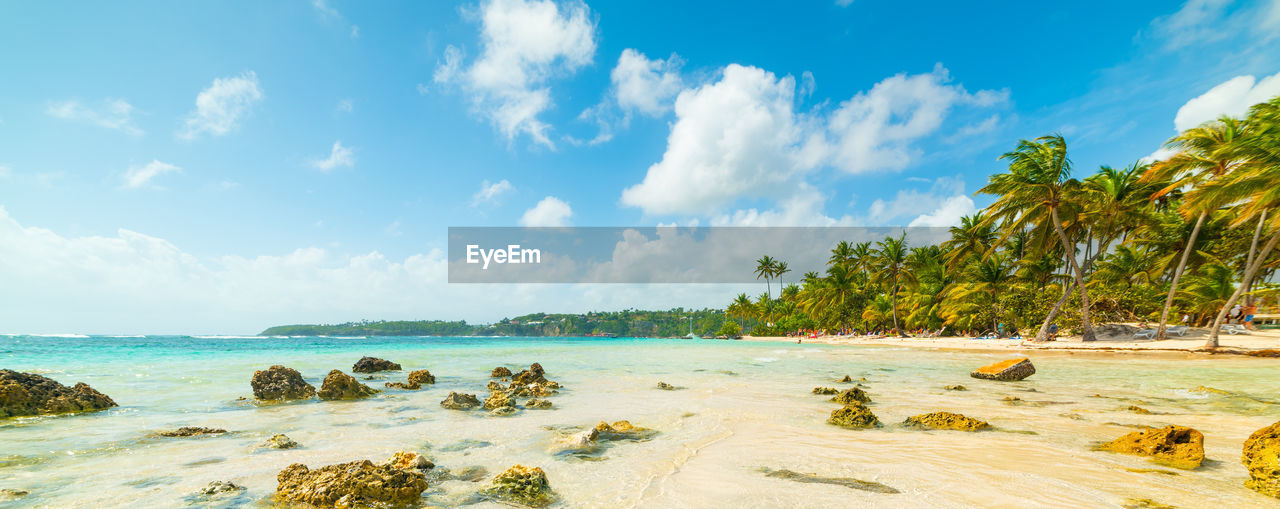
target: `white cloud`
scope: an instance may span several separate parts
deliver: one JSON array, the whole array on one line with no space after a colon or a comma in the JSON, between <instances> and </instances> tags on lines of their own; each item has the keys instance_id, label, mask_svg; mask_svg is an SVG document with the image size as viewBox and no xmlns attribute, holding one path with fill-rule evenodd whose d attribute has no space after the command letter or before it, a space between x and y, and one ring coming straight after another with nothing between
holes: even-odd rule
<instances>
[{"instance_id":1,"label":"white cloud","mask_svg":"<svg viewBox=\"0 0 1280 509\"><path fill-rule=\"evenodd\" d=\"M1179 132L1225 115L1239 118L1247 114L1249 108L1255 104L1267 101L1280 94L1280 73L1258 80L1252 75L1237 76L1218 85L1201 95L1190 100L1179 109L1174 120L1175 127Z\"/></svg>"},{"instance_id":2,"label":"white cloud","mask_svg":"<svg viewBox=\"0 0 1280 509\"><path fill-rule=\"evenodd\" d=\"M916 143L940 131L951 110L963 106L984 109L1007 101L1008 92L984 90L971 94L958 84L951 84L949 73L939 65L928 74L893 76L842 103L830 114L817 109L805 114L795 112L795 81L790 76L779 78L761 69L733 64L724 69L719 81L683 91L678 95L666 151L659 162L650 166L643 181L622 191L621 202L656 215L691 214L710 216L743 199L785 200L805 193L805 176L819 167L830 167L854 174L905 168L920 155ZM994 116L970 130L994 127ZM809 222L833 220L820 213ZM750 218L751 209L740 214Z\"/></svg>"},{"instance_id":3,"label":"white cloud","mask_svg":"<svg viewBox=\"0 0 1280 509\"><path fill-rule=\"evenodd\" d=\"M47 114L56 118L80 122L121 131L131 135L140 135L144 132L133 123L131 117L134 107L124 99L105 99L99 108L88 107L76 100L72 100L50 103L46 110Z\"/></svg>"},{"instance_id":4,"label":"white cloud","mask_svg":"<svg viewBox=\"0 0 1280 509\"><path fill-rule=\"evenodd\" d=\"M352 99L341 99L334 108L339 112L352 113L354 110L354 105Z\"/></svg>"},{"instance_id":5,"label":"white cloud","mask_svg":"<svg viewBox=\"0 0 1280 509\"><path fill-rule=\"evenodd\" d=\"M330 171L340 166L351 167L355 164L354 152L351 148L343 146L340 140L333 143L330 155L324 159L316 159L311 161L311 166L325 172Z\"/></svg>"},{"instance_id":6,"label":"white cloud","mask_svg":"<svg viewBox=\"0 0 1280 509\"><path fill-rule=\"evenodd\" d=\"M483 203L494 201L501 195L515 189L508 180L504 179L498 182L492 184L489 180L484 180L479 191L473 195L472 206L477 206Z\"/></svg>"},{"instance_id":7,"label":"white cloud","mask_svg":"<svg viewBox=\"0 0 1280 509\"><path fill-rule=\"evenodd\" d=\"M569 204L553 196L547 196L523 214L519 221L520 225L528 227L557 227L568 226L568 221L572 214Z\"/></svg>"},{"instance_id":8,"label":"white cloud","mask_svg":"<svg viewBox=\"0 0 1280 509\"><path fill-rule=\"evenodd\" d=\"M481 25L481 55L464 70L462 51L453 45L446 48L443 62L438 65L433 78L438 83L457 83L469 96L476 111L489 120L509 142L521 135L528 135L537 143L550 147L554 146L549 137L550 126L537 117L552 105L548 82L555 75L571 73L590 63L596 47L595 28L586 5L580 2L558 4L548 0L487 0L480 8L478 15Z\"/></svg>"},{"instance_id":9,"label":"white cloud","mask_svg":"<svg viewBox=\"0 0 1280 509\"><path fill-rule=\"evenodd\" d=\"M899 225L906 223L910 226L950 226L958 223L960 216L976 213L976 207L973 201L965 192L965 184L960 175L953 177L941 177L927 182L933 182L928 190L909 188L898 190L892 199L878 198L871 203L866 217L861 220L862 224L877 225Z\"/></svg>"},{"instance_id":10,"label":"white cloud","mask_svg":"<svg viewBox=\"0 0 1280 509\"><path fill-rule=\"evenodd\" d=\"M674 54L666 60L660 59L649 60L643 53L633 49L625 49L610 75L614 94L618 105L625 111L637 111L646 115L659 116L672 108L670 102L683 87L683 83L679 73L682 61Z\"/></svg>"},{"instance_id":11,"label":"white cloud","mask_svg":"<svg viewBox=\"0 0 1280 509\"><path fill-rule=\"evenodd\" d=\"M210 86L199 93L196 99L196 109L186 117L184 128L178 132L178 138L193 139L205 132L213 136L222 136L236 128L241 117L246 114L253 105L264 97L255 72L248 71L238 76L216 78Z\"/></svg>"},{"instance_id":12,"label":"white cloud","mask_svg":"<svg viewBox=\"0 0 1280 509\"><path fill-rule=\"evenodd\" d=\"M1172 14L1157 18L1151 22L1151 29L1154 35L1164 40L1167 49L1175 49L1197 43L1218 40L1226 36L1222 22L1226 6L1231 3L1231 0L1188 0L1179 10Z\"/></svg>"},{"instance_id":13,"label":"white cloud","mask_svg":"<svg viewBox=\"0 0 1280 509\"><path fill-rule=\"evenodd\" d=\"M148 184L152 179L160 175L167 173L180 171L182 169L171 164L161 162L157 160L153 161L143 166L130 166L123 176L124 184L124 188L136 189Z\"/></svg>"},{"instance_id":14,"label":"white cloud","mask_svg":"<svg viewBox=\"0 0 1280 509\"><path fill-rule=\"evenodd\" d=\"M957 195L945 199L937 209L930 213L922 214L908 224L909 227L947 227L959 225L962 217L974 214L977 210L974 201L967 195Z\"/></svg>"},{"instance_id":15,"label":"white cloud","mask_svg":"<svg viewBox=\"0 0 1280 509\"><path fill-rule=\"evenodd\" d=\"M852 4L854 0L835 0L835 4L838 6L842 7L846 7Z\"/></svg>"},{"instance_id":16,"label":"white cloud","mask_svg":"<svg viewBox=\"0 0 1280 509\"><path fill-rule=\"evenodd\" d=\"M1164 147L1160 147L1152 153L1147 156L1140 158L1140 162L1144 164L1149 164L1168 159L1178 153L1177 149L1173 149Z\"/></svg>"},{"instance_id":17,"label":"white cloud","mask_svg":"<svg viewBox=\"0 0 1280 509\"><path fill-rule=\"evenodd\" d=\"M337 9L328 4L327 0L313 0L312 5L321 15L322 18L340 23L345 23L345 19ZM358 38L360 32L358 26L353 24L350 28L349 34L352 39Z\"/></svg>"}]
</instances>

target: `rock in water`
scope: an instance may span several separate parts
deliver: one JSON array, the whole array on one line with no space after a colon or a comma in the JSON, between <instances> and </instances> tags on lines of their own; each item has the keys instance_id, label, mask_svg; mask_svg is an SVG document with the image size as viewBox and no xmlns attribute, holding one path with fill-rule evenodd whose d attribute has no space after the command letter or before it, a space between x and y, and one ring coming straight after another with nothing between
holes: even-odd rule
<instances>
[{"instance_id":1,"label":"rock in water","mask_svg":"<svg viewBox=\"0 0 1280 509\"><path fill-rule=\"evenodd\" d=\"M405 470L411 470L424 471L433 469L435 466L429 459L416 452L399 451L382 464L395 468Z\"/></svg>"},{"instance_id":2,"label":"rock in water","mask_svg":"<svg viewBox=\"0 0 1280 509\"><path fill-rule=\"evenodd\" d=\"M415 370L411 372L408 377L408 382L411 384L419 384L426 385L435 383L435 377L427 370L423 369L421 370Z\"/></svg>"},{"instance_id":3,"label":"rock in water","mask_svg":"<svg viewBox=\"0 0 1280 509\"><path fill-rule=\"evenodd\" d=\"M1016 359L1010 359L981 367L969 374L974 378L1002 381L1016 381L1024 379L1032 375L1036 372L1034 367L1029 358L1024 357Z\"/></svg>"},{"instance_id":4,"label":"rock in water","mask_svg":"<svg viewBox=\"0 0 1280 509\"><path fill-rule=\"evenodd\" d=\"M666 390L670 391L673 390L677 390L677 387L672 385L661 381L657 384L657 388L661 390Z\"/></svg>"},{"instance_id":5,"label":"rock in water","mask_svg":"<svg viewBox=\"0 0 1280 509\"><path fill-rule=\"evenodd\" d=\"M163 437L188 437L200 435L215 434L223 434L227 432L226 429L201 427L181 427L175 430L166 431L157 433L156 436Z\"/></svg>"},{"instance_id":6,"label":"rock in water","mask_svg":"<svg viewBox=\"0 0 1280 509\"><path fill-rule=\"evenodd\" d=\"M815 387L812 391L813 394L820 395L834 395L840 392L838 389L825 387Z\"/></svg>"},{"instance_id":7,"label":"rock in water","mask_svg":"<svg viewBox=\"0 0 1280 509\"><path fill-rule=\"evenodd\" d=\"M935 429L969 431L976 431L990 428L990 424L984 421L967 417L963 415L947 412L935 412L909 417L903 423L909 426L928 429Z\"/></svg>"},{"instance_id":8,"label":"rock in water","mask_svg":"<svg viewBox=\"0 0 1280 509\"><path fill-rule=\"evenodd\" d=\"M1172 467L1186 469L1194 469L1200 466L1204 460L1203 436L1199 431L1187 427L1170 425L1163 428L1153 428L1128 434L1097 447L1101 450L1127 454L1150 456L1154 462Z\"/></svg>"},{"instance_id":9,"label":"rock in water","mask_svg":"<svg viewBox=\"0 0 1280 509\"><path fill-rule=\"evenodd\" d=\"M263 400L290 400L311 398L316 395L316 389L305 381L300 373L296 370L279 365L274 365L264 371L255 371L251 383L255 398Z\"/></svg>"},{"instance_id":10,"label":"rock in water","mask_svg":"<svg viewBox=\"0 0 1280 509\"><path fill-rule=\"evenodd\" d=\"M492 410L504 407L515 407L515 400L508 394L504 392L493 392L486 400L484 403L483 408L487 410Z\"/></svg>"},{"instance_id":11,"label":"rock in water","mask_svg":"<svg viewBox=\"0 0 1280 509\"><path fill-rule=\"evenodd\" d=\"M214 497L231 493L237 493L246 489L246 488L229 481L214 481L198 491L198 494L206 496Z\"/></svg>"},{"instance_id":12,"label":"rock in water","mask_svg":"<svg viewBox=\"0 0 1280 509\"><path fill-rule=\"evenodd\" d=\"M864 403L854 402L832 412L826 423L847 428L858 429L879 427L881 425L879 420Z\"/></svg>"},{"instance_id":13,"label":"rock in water","mask_svg":"<svg viewBox=\"0 0 1280 509\"><path fill-rule=\"evenodd\" d=\"M377 391L361 383L353 377L335 369L330 372L325 378L318 394L321 399L330 400L359 399L374 395Z\"/></svg>"},{"instance_id":14,"label":"rock in water","mask_svg":"<svg viewBox=\"0 0 1280 509\"><path fill-rule=\"evenodd\" d=\"M0 502L6 502L16 500L29 495L29 491L6 488L0 490Z\"/></svg>"},{"instance_id":15,"label":"rock in water","mask_svg":"<svg viewBox=\"0 0 1280 509\"><path fill-rule=\"evenodd\" d=\"M534 398L527 401L524 406L530 409L549 409L553 407L553 405L551 401L544 399L540 399Z\"/></svg>"},{"instance_id":16,"label":"rock in water","mask_svg":"<svg viewBox=\"0 0 1280 509\"><path fill-rule=\"evenodd\" d=\"M800 473L785 469L777 470L763 468L762 470L768 477L788 480L805 483L814 483L838 485L860 490L881 493L892 494L901 493L897 489L879 483L864 481L852 478L828 477L804 473Z\"/></svg>"},{"instance_id":17,"label":"rock in water","mask_svg":"<svg viewBox=\"0 0 1280 509\"><path fill-rule=\"evenodd\" d=\"M392 504L407 504L416 503L427 486L424 474L414 470L401 469L386 465L375 465L369 459L327 466L312 471L304 464L296 463L287 467L278 474L277 498L286 501L306 503L321 507L350 507L371 505L379 503Z\"/></svg>"},{"instance_id":18,"label":"rock in water","mask_svg":"<svg viewBox=\"0 0 1280 509\"><path fill-rule=\"evenodd\" d=\"M629 421L621 420L611 424L603 421L597 424L594 429L600 438L605 440L622 439L641 440L651 437L657 433L655 430L632 425Z\"/></svg>"},{"instance_id":19,"label":"rock in water","mask_svg":"<svg viewBox=\"0 0 1280 509\"><path fill-rule=\"evenodd\" d=\"M300 445L285 434L276 434L258 445L259 448L290 449L298 447Z\"/></svg>"},{"instance_id":20,"label":"rock in water","mask_svg":"<svg viewBox=\"0 0 1280 509\"><path fill-rule=\"evenodd\" d=\"M504 501L537 508L544 507L556 501L556 497L551 488L544 471L537 467L526 467L519 464L514 466L495 477L492 482L491 486L484 490L485 494Z\"/></svg>"},{"instance_id":21,"label":"rock in water","mask_svg":"<svg viewBox=\"0 0 1280 509\"><path fill-rule=\"evenodd\" d=\"M390 388L394 388L406 390L416 390L421 389L421 385L417 383L391 382L385 382L383 387Z\"/></svg>"},{"instance_id":22,"label":"rock in water","mask_svg":"<svg viewBox=\"0 0 1280 509\"><path fill-rule=\"evenodd\" d=\"M957 384L955 385L950 385L944 386L944 390L953 391L967 391L968 389L962 385Z\"/></svg>"},{"instance_id":23,"label":"rock in water","mask_svg":"<svg viewBox=\"0 0 1280 509\"><path fill-rule=\"evenodd\" d=\"M854 387L841 392L831 399L831 401L847 405L854 403L867 403L871 402L871 398L863 391L860 388Z\"/></svg>"},{"instance_id":24,"label":"rock in water","mask_svg":"<svg viewBox=\"0 0 1280 509\"><path fill-rule=\"evenodd\" d=\"M401 365L384 359L365 356L356 362L352 368L352 372L363 373L372 373L382 371L388 371L393 370L398 371L402 369Z\"/></svg>"},{"instance_id":25,"label":"rock in water","mask_svg":"<svg viewBox=\"0 0 1280 509\"><path fill-rule=\"evenodd\" d=\"M1274 424L1256 431L1244 442L1242 454L1242 462L1249 471L1250 479L1245 482L1245 486L1259 492L1273 497L1280 498L1280 420Z\"/></svg>"},{"instance_id":26,"label":"rock in water","mask_svg":"<svg viewBox=\"0 0 1280 509\"><path fill-rule=\"evenodd\" d=\"M95 390L85 383L78 383L73 387L67 387L56 381L37 374L22 373L6 369L0 371L0 418L35 415L94 411L118 406L111 398Z\"/></svg>"},{"instance_id":27,"label":"rock in water","mask_svg":"<svg viewBox=\"0 0 1280 509\"><path fill-rule=\"evenodd\" d=\"M475 395L471 394L466 394L451 392L441 403L442 407L455 410L470 410L475 408L481 406L481 403Z\"/></svg>"},{"instance_id":28,"label":"rock in water","mask_svg":"<svg viewBox=\"0 0 1280 509\"><path fill-rule=\"evenodd\" d=\"M854 381L851 377L850 375L845 375L845 376L837 381L840 383L853 383Z\"/></svg>"},{"instance_id":29,"label":"rock in water","mask_svg":"<svg viewBox=\"0 0 1280 509\"><path fill-rule=\"evenodd\" d=\"M502 366L492 369L490 376L494 378L505 377L512 376L512 372L506 367L500 367Z\"/></svg>"}]
</instances>

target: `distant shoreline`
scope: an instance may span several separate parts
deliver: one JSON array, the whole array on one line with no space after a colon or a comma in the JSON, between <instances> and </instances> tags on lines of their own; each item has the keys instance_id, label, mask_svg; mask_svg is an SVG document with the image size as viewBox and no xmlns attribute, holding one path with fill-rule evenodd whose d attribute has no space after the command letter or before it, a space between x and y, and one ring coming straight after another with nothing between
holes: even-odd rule
<instances>
[{"instance_id":1,"label":"distant shoreline","mask_svg":"<svg viewBox=\"0 0 1280 509\"><path fill-rule=\"evenodd\" d=\"M1102 338L1092 342L1083 342L1079 336L1061 337L1053 342L1035 342L1028 339L977 339L955 336L947 336L936 338L914 338L854 336L787 337L783 336L743 336L744 341L794 343L798 340L810 344L866 346L885 346L955 350L989 351L1032 350L1105 352L1112 351L1146 353L1167 352L1250 355L1258 356L1256 352L1280 350L1280 331L1254 331L1250 334L1234 335L1221 335L1219 348L1211 351L1203 348L1208 331L1204 329L1194 329L1185 336L1160 341L1131 339L1122 337Z\"/></svg>"}]
</instances>

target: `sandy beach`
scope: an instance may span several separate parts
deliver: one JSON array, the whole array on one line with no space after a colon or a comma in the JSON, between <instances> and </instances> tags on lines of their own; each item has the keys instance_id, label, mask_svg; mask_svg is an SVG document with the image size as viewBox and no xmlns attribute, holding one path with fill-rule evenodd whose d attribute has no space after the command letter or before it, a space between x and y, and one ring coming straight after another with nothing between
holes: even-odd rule
<instances>
[{"instance_id":1,"label":"sandy beach","mask_svg":"<svg viewBox=\"0 0 1280 509\"><path fill-rule=\"evenodd\" d=\"M1207 328L1193 328L1183 336L1173 336L1165 340L1134 339L1129 335L1109 335L1099 334L1097 341L1083 342L1080 336L1065 336L1049 342L1037 342L1026 339L978 339L956 336L944 336L936 338L853 336L842 336L828 335L815 338L800 338L777 336L744 336L742 340L753 341L786 342L795 343L798 338L804 343L845 345L910 347L955 350L1078 350L1147 352L1178 351L1212 354L1247 354L1264 350L1280 349L1280 330L1254 330L1247 334L1232 335L1224 333L1219 336L1220 347L1211 353L1204 348L1209 332Z\"/></svg>"}]
</instances>

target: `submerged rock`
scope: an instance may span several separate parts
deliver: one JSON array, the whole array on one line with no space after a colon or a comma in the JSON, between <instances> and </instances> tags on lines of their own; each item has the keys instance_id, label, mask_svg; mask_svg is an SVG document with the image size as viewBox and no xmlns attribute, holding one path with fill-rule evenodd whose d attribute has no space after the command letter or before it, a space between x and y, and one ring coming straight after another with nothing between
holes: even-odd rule
<instances>
[{"instance_id":1,"label":"submerged rock","mask_svg":"<svg viewBox=\"0 0 1280 509\"><path fill-rule=\"evenodd\" d=\"M789 480L804 483L812 483L829 484L848 487L849 488L878 493L893 494L900 493L899 490L883 484L850 478L820 476L813 474L800 473L785 469L775 470L762 467L761 471L765 473L767 477Z\"/></svg>"},{"instance_id":2,"label":"submerged rock","mask_svg":"<svg viewBox=\"0 0 1280 509\"><path fill-rule=\"evenodd\" d=\"M393 388L407 390L417 390L421 389L421 385L417 383L393 382L386 382L383 387L389 388Z\"/></svg>"},{"instance_id":3,"label":"submerged rock","mask_svg":"<svg viewBox=\"0 0 1280 509\"><path fill-rule=\"evenodd\" d=\"M255 371L250 383L256 398L262 400L291 400L311 398L316 395L316 389L305 381L298 371L281 365L274 365L263 371Z\"/></svg>"},{"instance_id":4,"label":"submerged rock","mask_svg":"<svg viewBox=\"0 0 1280 509\"><path fill-rule=\"evenodd\" d=\"M1029 358L1023 357L1021 358L1011 359L984 366L977 369L970 373L970 376L974 378L995 380L1000 381L1016 381L1024 379L1032 375L1036 372L1034 367Z\"/></svg>"},{"instance_id":5,"label":"submerged rock","mask_svg":"<svg viewBox=\"0 0 1280 509\"><path fill-rule=\"evenodd\" d=\"M408 382L411 384L430 385L435 383L435 377L427 369L417 370L411 371L408 377Z\"/></svg>"},{"instance_id":6,"label":"submerged rock","mask_svg":"<svg viewBox=\"0 0 1280 509\"><path fill-rule=\"evenodd\" d=\"M515 400L508 394L504 392L494 392L485 400L483 407L487 410L492 410L503 407L515 407Z\"/></svg>"},{"instance_id":7,"label":"submerged rock","mask_svg":"<svg viewBox=\"0 0 1280 509\"><path fill-rule=\"evenodd\" d=\"M657 384L657 388L661 390L667 390L669 391L678 389L678 387L672 385L661 381Z\"/></svg>"},{"instance_id":8,"label":"submerged rock","mask_svg":"<svg viewBox=\"0 0 1280 509\"><path fill-rule=\"evenodd\" d=\"M259 448L287 449L297 448L300 445L285 434L276 434L258 445Z\"/></svg>"},{"instance_id":9,"label":"submerged rock","mask_svg":"<svg viewBox=\"0 0 1280 509\"><path fill-rule=\"evenodd\" d=\"M0 371L0 418L36 415L70 413L103 410L117 405L110 397L101 393L84 383L78 383L72 387L68 387L54 380L37 374L25 373L5 369Z\"/></svg>"},{"instance_id":10,"label":"submerged rock","mask_svg":"<svg viewBox=\"0 0 1280 509\"><path fill-rule=\"evenodd\" d=\"M383 359L374 357L364 356L352 366L352 371L358 373L372 373L382 371L397 371L402 369L400 364Z\"/></svg>"},{"instance_id":11,"label":"submerged rock","mask_svg":"<svg viewBox=\"0 0 1280 509\"><path fill-rule=\"evenodd\" d=\"M953 391L968 391L967 387L957 384L955 385L951 385L943 386L944 390Z\"/></svg>"},{"instance_id":12,"label":"submerged rock","mask_svg":"<svg viewBox=\"0 0 1280 509\"><path fill-rule=\"evenodd\" d=\"M353 377L335 369L330 372L325 378L318 394L321 399L333 400L359 399L374 395L377 391L361 383Z\"/></svg>"},{"instance_id":13,"label":"submerged rock","mask_svg":"<svg viewBox=\"0 0 1280 509\"><path fill-rule=\"evenodd\" d=\"M470 410L475 408L481 406L481 403L475 395L452 392L441 403L442 407L455 410Z\"/></svg>"},{"instance_id":14,"label":"submerged rock","mask_svg":"<svg viewBox=\"0 0 1280 509\"><path fill-rule=\"evenodd\" d=\"M5 488L0 490L0 502L13 501L31 494L27 491L14 489Z\"/></svg>"},{"instance_id":15,"label":"submerged rock","mask_svg":"<svg viewBox=\"0 0 1280 509\"><path fill-rule=\"evenodd\" d=\"M247 489L230 481L214 481L202 488L196 494L211 497L215 497L232 493L238 493Z\"/></svg>"},{"instance_id":16,"label":"submerged rock","mask_svg":"<svg viewBox=\"0 0 1280 509\"><path fill-rule=\"evenodd\" d=\"M416 452L404 451L397 451L394 455L382 464L395 468L405 470L417 470L424 471L433 469L436 466L424 456Z\"/></svg>"},{"instance_id":17,"label":"submerged rock","mask_svg":"<svg viewBox=\"0 0 1280 509\"><path fill-rule=\"evenodd\" d=\"M632 425L628 420L614 421L612 424L602 421L595 426L594 430L601 439L609 440L618 439L642 439L649 438L658 432L651 429Z\"/></svg>"},{"instance_id":18,"label":"submerged rock","mask_svg":"<svg viewBox=\"0 0 1280 509\"><path fill-rule=\"evenodd\" d=\"M812 393L818 395L834 395L840 392L838 389L826 387L816 387L812 389Z\"/></svg>"},{"instance_id":19,"label":"submerged rock","mask_svg":"<svg viewBox=\"0 0 1280 509\"><path fill-rule=\"evenodd\" d=\"M854 429L858 429L878 427L882 424L868 407L859 402L854 402L832 412L827 422L829 424Z\"/></svg>"},{"instance_id":20,"label":"submerged rock","mask_svg":"<svg viewBox=\"0 0 1280 509\"><path fill-rule=\"evenodd\" d=\"M1142 407L1134 405L1130 405L1125 409L1131 412L1141 414L1152 414L1151 411Z\"/></svg>"},{"instance_id":21,"label":"submerged rock","mask_svg":"<svg viewBox=\"0 0 1280 509\"><path fill-rule=\"evenodd\" d=\"M500 406L502 407L497 407L489 411L490 415L503 417L513 415L519 413L520 409L514 406Z\"/></svg>"},{"instance_id":22,"label":"submerged rock","mask_svg":"<svg viewBox=\"0 0 1280 509\"><path fill-rule=\"evenodd\" d=\"M1280 421L1256 431L1244 442L1242 452L1242 463L1246 466L1251 478L1245 482L1245 486L1259 492L1273 497L1280 498Z\"/></svg>"},{"instance_id":23,"label":"submerged rock","mask_svg":"<svg viewBox=\"0 0 1280 509\"><path fill-rule=\"evenodd\" d=\"M967 417L963 415L949 412L935 412L909 417L903 423L909 426L928 429L955 430L964 431L976 431L990 428L990 424L984 421Z\"/></svg>"},{"instance_id":24,"label":"submerged rock","mask_svg":"<svg viewBox=\"0 0 1280 509\"><path fill-rule=\"evenodd\" d=\"M154 435L161 437L188 437L200 435L217 434L222 434L227 433L227 430L218 428L198 427L181 427L174 430L159 432Z\"/></svg>"},{"instance_id":25,"label":"submerged rock","mask_svg":"<svg viewBox=\"0 0 1280 509\"><path fill-rule=\"evenodd\" d=\"M840 383L850 383L854 382L854 381L850 375L845 375L845 376L837 381Z\"/></svg>"},{"instance_id":26,"label":"submerged rock","mask_svg":"<svg viewBox=\"0 0 1280 509\"><path fill-rule=\"evenodd\" d=\"M831 401L847 405L853 403L867 403L871 402L871 398L861 389L856 387L848 389L841 392L831 399Z\"/></svg>"},{"instance_id":27,"label":"submerged rock","mask_svg":"<svg viewBox=\"0 0 1280 509\"><path fill-rule=\"evenodd\" d=\"M277 498L284 501L306 503L321 507L350 507L370 505L378 503L397 504L416 503L427 486L424 474L414 470L396 468L389 465L375 465L369 459L327 466L312 470L302 463L291 464L278 474Z\"/></svg>"},{"instance_id":28,"label":"submerged rock","mask_svg":"<svg viewBox=\"0 0 1280 509\"><path fill-rule=\"evenodd\" d=\"M1144 498L1128 498L1122 506L1125 509L1178 509L1174 506L1157 502L1153 500Z\"/></svg>"},{"instance_id":29,"label":"submerged rock","mask_svg":"<svg viewBox=\"0 0 1280 509\"><path fill-rule=\"evenodd\" d=\"M549 409L553 407L553 405L551 401L545 399L541 399L533 398L535 399L530 399L524 404L525 408L534 409Z\"/></svg>"},{"instance_id":30,"label":"submerged rock","mask_svg":"<svg viewBox=\"0 0 1280 509\"><path fill-rule=\"evenodd\" d=\"M1130 433L1110 442L1098 446L1099 450L1128 454L1150 456L1154 462L1168 466L1185 469L1194 469L1200 466L1204 460L1203 436L1199 431L1187 427L1170 425L1163 428L1153 428Z\"/></svg>"},{"instance_id":31,"label":"submerged rock","mask_svg":"<svg viewBox=\"0 0 1280 509\"><path fill-rule=\"evenodd\" d=\"M517 464L495 477L492 482L491 486L484 490L485 494L504 501L537 508L544 507L556 501L556 496L551 488L544 471L537 467L527 467Z\"/></svg>"},{"instance_id":32,"label":"submerged rock","mask_svg":"<svg viewBox=\"0 0 1280 509\"><path fill-rule=\"evenodd\" d=\"M512 372L506 367L499 366L495 368L491 371L490 377L496 378L503 377L508 377L512 376Z\"/></svg>"}]
</instances>

